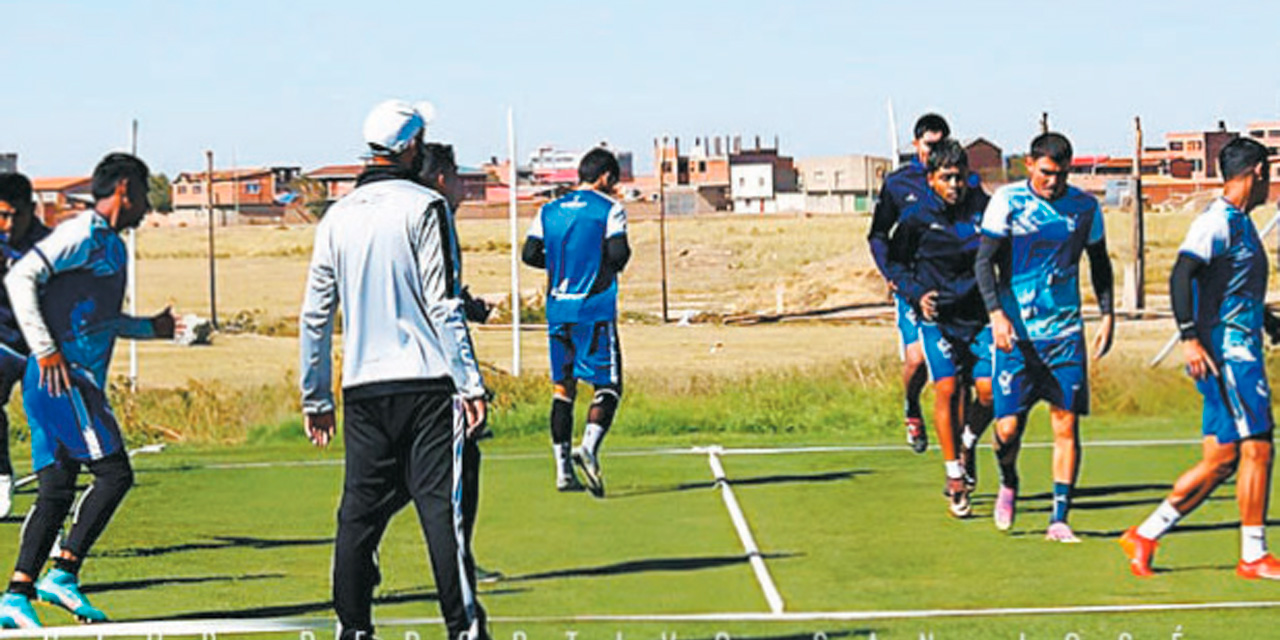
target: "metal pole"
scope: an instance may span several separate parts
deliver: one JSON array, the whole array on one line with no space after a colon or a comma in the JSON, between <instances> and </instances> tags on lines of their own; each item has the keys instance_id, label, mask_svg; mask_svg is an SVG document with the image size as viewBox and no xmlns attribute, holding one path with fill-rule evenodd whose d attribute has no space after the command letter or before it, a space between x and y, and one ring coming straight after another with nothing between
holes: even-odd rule
<instances>
[{"instance_id":1,"label":"metal pole","mask_svg":"<svg viewBox=\"0 0 1280 640\"><path fill-rule=\"evenodd\" d=\"M891 168L896 170L899 166L899 157L898 148L899 142L895 116L891 98L887 102L888 117L890 153Z\"/></svg>"},{"instance_id":2,"label":"metal pole","mask_svg":"<svg viewBox=\"0 0 1280 640\"><path fill-rule=\"evenodd\" d=\"M511 297L512 319L512 375L519 376L521 372L521 337L520 298L519 277L517 195L518 179L515 134L513 109L509 107L507 116L509 164L509 209L511 256Z\"/></svg>"},{"instance_id":3,"label":"metal pole","mask_svg":"<svg viewBox=\"0 0 1280 640\"><path fill-rule=\"evenodd\" d=\"M662 317L664 323L669 322L669 314L666 253L665 196L665 151L667 139L664 135L659 152L659 188L660 246ZM678 155L673 160L676 165L676 172L678 175Z\"/></svg>"},{"instance_id":4,"label":"metal pole","mask_svg":"<svg viewBox=\"0 0 1280 640\"><path fill-rule=\"evenodd\" d=\"M1141 312L1145 307L1145 233L1144 210L1142 196L1141 164L1143 147L1143 138L1140 117L1135 116L1136 144L1133 176L1134 182L1133 199L1134 197L1133 242L1135 281L1135 309Z\"/></svg>"},{"instance_id":5,"label":"metal pole","mask_svg":"<svg viewBox=\"0 0 1280 640\"><path fill-rule=\"evenodd\" d=\"M1043 134L1049 132L1049 116L1048 112L1042 112L1040 122L1040 132Z\"/></svg>"},{"instance_id":6,"label":"metal pole","mask_svg":"<svg viewBox=\"0 0 1280 640\"><path fill-rule=\"evenodd\" d=\"M214 197L213 193L214 183L213 173L214 169L213 150L206 150L207 163L206 186L206 196L208 216L208 243L210 303L212 324L215 330L219 328L216 300L216 274L214 228Z\"/></svg>"},{"instance_id":7,"label":"metal pole","mask_svg":"<svg viewBox=\"0 0 1280 640\"><path fill-rule=\"evenodd\" d=\"M136 229L129 229L127 237L127 245L128 253L127 270L129 309L129 315L137 317L137 258ZM129 387L132 392L136 392L138 388L138 364L137 341L130 339L129 344ZM138 132L138 120L133 118L131 129L131 152L135 157L137 154Z\"/></svg>"}]
</instances>

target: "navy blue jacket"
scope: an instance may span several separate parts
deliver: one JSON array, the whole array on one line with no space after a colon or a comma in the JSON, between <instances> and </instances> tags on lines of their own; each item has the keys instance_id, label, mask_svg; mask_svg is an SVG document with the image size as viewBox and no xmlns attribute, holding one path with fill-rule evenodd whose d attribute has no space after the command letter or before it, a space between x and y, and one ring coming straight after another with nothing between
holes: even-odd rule
<instances>
[{"instance_id":1,"label":"navy blue jacket","mask_svg":"<svg viewBox=\"0 0 1280 640\"><path fill-rule=\"evenodd\" d=\"M877 267L885 278L892 280L888 268L888 258L891 233L899 221L903 212L908 208L932 193L927 184L925 167L914 157L910 162L900 167L886 176L874 209L870 230L867 237L872 255Z\"/></svg>"},{"instance_id":2,"label":"navy blue jacket","mask_svg":"<svg viewBox=\"0 0 1280 640\"><path fill-rule=\"evenodd\" d=\"M10 266L20 258L38 242L50 234L50 229L44 226L39 220L33 219L24 236L13 242L0 233L0 281L7 273ZM16 318L13 312L7 289L0 283L0 342L23 355L28 355L30 351L19 328Z\"/></svg>"},{"instance_id":3,"label":"navy blue jacket","mask_svg":"<svg viewBox=\"0 0 1280 640\"><path fill-rule=\"evenodd\" d=\"M977 284L974 267L981 238L981 220L989 198L981 188L969 188L964 198L950 207L931 190L904 211L892 236L887 258L887 270L899 293L919 312L920 298L930 291L937 291L937 325L948 335L964 339L972 339L988 322L988 315Z\"/></svg>"}]
</instances>

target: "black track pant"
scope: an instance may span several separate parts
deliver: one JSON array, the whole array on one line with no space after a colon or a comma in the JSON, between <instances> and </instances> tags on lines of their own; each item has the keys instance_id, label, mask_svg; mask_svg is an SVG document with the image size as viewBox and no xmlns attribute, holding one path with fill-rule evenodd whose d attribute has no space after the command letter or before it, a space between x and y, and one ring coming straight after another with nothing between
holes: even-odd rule
<instances>
[{"instance_id":1,"label":"black track pant","mask_svg":"<svg viewBox=\"0 0 1280 640\"><path fill-rule=\"evenodd\" d=\"M134 477L127 453L119 452L99 460L83 463L61 456L52 464L37 471L39 486L37 498L23 525L19 555L14 569L35 577L45 562L74 501L76 481L81 465L85 464L94 477L93 482L81 497L72 526L62 547L80 558L85 558L96 541L102 533L133 483Z\"/></svg>"},{"instance_id":2,"label":"black track pant","mask_svg":"<svg viewBox=\"0 0 1280 640\"><path fill-rule=\"evenodd\" d=\"M381 581L376 559L378 546L390 518L409 501L413 501L426 539L441 611L451 639L471 630L484 628L484 613L475 596L474 564L469 560L463 533L462 491L464 430L460 408L455 412L453 396L442 393L401 393L349 401L344 406L345 479L338 519L333 581L334 606L345 637L362 632L373 633L371 605L373 588Z\"/></svg>"}]
</instances>

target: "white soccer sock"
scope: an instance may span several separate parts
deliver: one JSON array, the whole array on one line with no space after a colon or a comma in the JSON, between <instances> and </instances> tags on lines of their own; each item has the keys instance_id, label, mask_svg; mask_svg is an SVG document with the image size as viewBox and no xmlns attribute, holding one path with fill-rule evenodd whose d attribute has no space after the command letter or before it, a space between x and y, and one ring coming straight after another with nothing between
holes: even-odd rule
<instances>
[{"instance_id":1,"label":"white soccer sock","mask_svg":"<svg viewBox=\"0 0 1280 640\"><path fill-rule=\"evenodd\" d=\"M963 467L958 460L953 460L949 461L945 461L944 463L948 479L959 479L963 478Z\"/></svg>"},{"instance_id":2,"label":"white soccer sock","mask_svg":"<svg viewBox=\"0 0 1280 640\"><path fill-rule=\"evenodd\" d=\"M1151 540L1157 540L1168 531L1181 519L1182 514L1166 499L1159 506L1137 529L1137 533L1144 538Z\"/></svg>"},{"instance_id":3,"label":"white soccer sock","mask_svg":"<svg viewBox=\"0 0 1280 640\"><path fill-rule=\"evenodd\" d=\"M965 449L973 449L977 441L977 437L967 425L963 430L962 435L962 444Z\"/></svg>"},{"instance_id":4,"label":"white soccer sock","mask_svg":"<svg viewBox=\"0 0 1280 640\"><path fill-rule=\"evenodd\" d=\"M594 423L588 423L585 427L582 442L582 447L587 450L593 455L598 455L600 446L606 431L599 425Z\"/></svg>"},{"instance_id":5,"label":"white soccer sock","mask_svg":"<svg viewBox=\"0 0 1280 640\"><path fill-rule=\"evenodd\" d=\"M1246 562L1253 562L1258 560L1267 555L1267 550L1265 530L1265 526L1245 526L1241 525L1241 558Z\"/></svg>"},{"instance_id":6,"label":"white soccer sock","mask_svg":"<svg viewBox=\"0 0 1280 640\"><path fill-rule=\"evenodd\" d=\"M570 452L571 447L570 443L555 443L553 446L554 458L556 466L557 479L569 477L568 476L571 469Z\"/></svg>"}]
</instances>

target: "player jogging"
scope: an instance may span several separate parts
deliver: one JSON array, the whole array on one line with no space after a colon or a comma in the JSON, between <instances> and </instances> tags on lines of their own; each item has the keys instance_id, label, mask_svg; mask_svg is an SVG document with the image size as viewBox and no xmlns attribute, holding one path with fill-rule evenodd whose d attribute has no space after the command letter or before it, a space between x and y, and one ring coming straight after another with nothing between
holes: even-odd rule
<instances>
[{"instance_id":1,"label":"player jogging","mask_svg":"<svg viewBox=\"0 0 1280 640\"><path fill-rule=\"evenodd\" d=\"M1081 456L1077 417L1089 413L1086 351L1078 277L1081 254L1088 251L1092 283L1103 318L1092 347L1095 360L1110 351L1114 321L1112 267L1106 249L1102 212L1096 198L1066 183L1073 150L1068 140L1059 133L1045 133L1033 139L1026 163L1029 179L1002 187L994 193L983 217L983 238L975 270L989 315L996 350L994 365L994 409L997 420L995 437L1001 477L994 514L996 528L1007 531L1013 523L1018 486L1017 457L1027 415L1037 400L1049 402L1053 437L1053 504L1046 539L1061 542L1079 542L1067 521Z\"/></svg>"},{"instance_id":2,"label":"player jogging","mask_svg":"<svg viewBox=\"0 0 1280 640\"><path fill-rule=\"evenodd\" d=\"M116 338L172 338L175 320L169 310L150 318L136 318L120 313L126 282L126 250L118 232L138 225L148 209L148 169L141 159L115 152L105 157L95 169L91 180L95 206L60 225L13 266L4 280L16 315L31 352L23 382L23 399L30 425L33 465L39 480L38 495L24 525L17 562L9 587L0 602L0 624L8 628L41 626L29 601L34 598L61 606L86 623L106 620L106 615L91 604L79 588L79 568L134 481L133 474L119 428L105 395L106 376ZM95 478L80 499L72 525L54 565L37 583L33 580L49 555L63 521L71 509L80 468L85 465Z\"/></svg>"},{"instance_id":3,"label":"player jogging","mask_svg":"<svg viewBox=\"0 0 1280 640\"><path fill-rule=\"evenodd\" d=\"M935 390L935 428L945 464L949 513L959 518L971 515L970 491L959 456L960 427L966 414L974 424L984 424L990 419L992 346L987 316L974 274L974 264L980 241L979 227L988 198L982 190L969 188L967 154L961 145L950 138L934 144L926 163L929 192L905 209L894 232L887 265L897 295L906 300L919 315L920 342ZM978 402L966 407L970 380L977 387Z\"/></svg>"},{"instance_id":4,"label":"player jogging","mask_svg":"<svg viewBox=\"0 0 1280 640\"><path fill-rule=\"evenodd\" d=\"M617 329L617 275L624 269L630 256L624 207L610 197L620 177L619 163L611 152L598 147L585 154L578 167L579 183L578 189L541 207L531 226L522 253L524 263L547 270L546 311L549 337L551 376L554 386L550 419L558 491L581 490L581 485L571 465L577 464L585 474L587 487L596 498L604 495L604 485L599 457L601 444L613 420L622 394L622 361ZM571 452L576 389L579 378L595 387L580 447Z\"/></svg>"},{"instance_id":5,"label":"player jogging","mask_svg":"<svg viewBox=\"0 0 1280 640\"><path fill-rule=\"evenodd\" d=\"M11 511L14 481L8 442L9 423L3 407L8 403L14 384L23 377L26 367L26 360L29 350L19 328L6 291L0 286L0 518L7 517ZM12 264L30 249L33 244L48 235L49 229L35 219L31 183L27 177L19 173L0 174L0 254L0 276L4 275Z\"/></svg>"},{"instance_id":6,"label":"player jogging","mask_svg":"<svg viewBox=\"0 0 1280 640\"><path fill-rule=\"evenodd\" d=\"M887 268L891 235L906 208L926 198L930 191L926 183L925 166L931 146L950 134L949 125L941 115L929 113L919 117L914 126L913 145L917 153L909 162L886 176L882 185L880 198L876 204L867 240L876 265L890 287L895 286ZM928 439L920 402L920 395L926 383L927 375L924 365L924 353L919 341L918 319L912 307L896 290L893 295L903 363L903 380L905 395L905 421L907 442L916 453L922 453L927 449Z\"/></svg>"},{"instance_id":7,"label":"player jogging","mask_svg":"<svg viewBox=\"0 0 1280 640\"><path fill-rule=\"evenodd\" d=\"M1170 286L1172 303L1188 370L1204 400L1202 415L1202 460L1178 478L1169 495L1143 523L1126 531L1120 539L1134 576L1153 576L1152 561L1159 539L1205 500L1217 486L1237 472L1237 499L1240 516L1241 556L1235 571L1243 579L1280 579L1280 563L1266 550L1265 525L1273 457L1273 417L1262 343L1264 324L1274 339L1280 336L1280 322L1264 307L1269 267L1266 249L1248 213L1268 197L1270 171L1267 148L1250 138L1235 138L1219 152L1219 167L1225 183L1222 197L1212 202L1192 223L1172 271Z\"/></svg>"}]
</instances>

